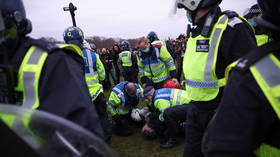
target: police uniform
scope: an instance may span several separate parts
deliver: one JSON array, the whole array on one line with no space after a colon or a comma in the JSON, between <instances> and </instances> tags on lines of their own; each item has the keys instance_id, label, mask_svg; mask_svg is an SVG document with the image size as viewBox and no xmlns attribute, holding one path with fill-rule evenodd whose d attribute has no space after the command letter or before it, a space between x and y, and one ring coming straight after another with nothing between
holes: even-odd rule
<instances>
[{"instance_id":1,"label":"police uniform","mask_svg":"<svg viewBox=\"0 0 280 157\"><path fill-rule=\"evenodd\" d=\"M237 14L232 12L222 13L219 7L215 6L203 17L197 22L197 28L192 29L190 38L187 43L187 47L184 59L183 65L187 94L192 101L189 105L187 116L187 122L188 126L186 130L186 146L184 152L184 156L203 156L201 152L201 142L204 131L209 121L215 112L215 110L218 106L222 95L223 87L225 84L224 73L227 66L239 58L243 56L252 48L256 46L254 35L252 30L248 24L243 22L243 21ZM212 17L213 21L210 29L208 19Z\"/></svg>"},{"instance_id":2,"label":"police uniform","mask_svg":"<svg viewBox=\"0 0 280 157\"><path fill-rule=\"evenodd\" d=\"M136 63L137 65L136 55L128 50L124 50L126 51L122 51L119 55L119 70L120 68L123 74L124 80L130 82L138 83L137 72L136 73L137 69L135 67Z\"/></svg>"},{"instance_id":3,"label":"police uniform","mask_svg":"<svg viewBox=\"0 0 280 157\"><path fill-rule=\"evenodd\" d=\"M132 109L138 105L140 98L143 98L143 91L142 87L138 84L134 84L136 85L136 95L134 96L130 96L125 90L125 86L130 82L125 81L120 83L113 88L108 100L107 105L107 110L109 114L112 118L114 120L115 124L113 127L113 133L120 135L126 136L132 134L132 131L130 127L130 114Z\"/></svg>"},{"instance_id":4,"label":"police uniform","mask_svg":"<svg viewBox=\"0 0 280 157\"><path fill-rule=\"evenodd\" d=\"M266 156L275 157L280 155L280 137L279 133L280 129L280 123L279 119L280 115L279 101L280 95L279 84L280 86L280 60L280 44L279 41L254 50L248 55L241 59L232 71L219 108L214 118L210 124L205 139L205 153L210 157L231 157L235 156L242 157L255 156L262 157Z\"/></svg>"},{"instance_id":5,"label":"police uniform","mask_svg":"<svg viewBox=\"0 0 280 157\"><path fill-rule=\"evenodd\" d=\"M81 56L82 54L81 50L79 51L75 51L76 47L72 45L67 46L67 49L60 49L54 45L41 40L35 40L27 37L25 38L21 38L15 54L11 58L11 63L18 74L18 84L16 90L18 93L18 101L24 105L22 106L46 111L62 117L72 121L95 133L99 137L103 138L103 133L98 116L97 116L95 108L92 104L84 77L83 60Z\"/></svg>"},{"instance_id":6,"label":"police uniform","mask_svg":"<svg viewBox=\"0 0 280 157\"><path fill-rule=\"evenodd\" d=\"M105 140L109 143L110 143L111 135L111 124L107 114L106 107L106 100L103 92L103 88L101 83L99 82L105 80L105 72L104 67L98 55L94 52L89 49L84 48L86 49L82 49L85 65L85 74L86 80L91 98L96 108L96 110L100 119L101 125L104 132Z\"/></svg>"},{"instance_id":7,"label":"police uniform","mask_svg":"<svg viewBox=\"0 0 280 157\"><path fill-rule=\"evenodd\" d=\"M142 53L141 49L137 57L138 67L139 71L139 75L141 79L141 83L143 84L145 83L154 86L155 89L159 89L162 88L165 81L171 78L177 78L176 73L176 68L173 59L167 50L167 48L159 42L160 43L154 43L150 46L149 51L147 54L143 52Z\"/></svg>"},{"instance_id":8,"label":"police uniform","mask_svg":"<svg viewBox=\"0 0 280 157\"><path fill-rule=\"evenodd\" d=\"M190 101L187 97L186 91L178 89L166 88L162 88L164 89L159 89L155 91L152 99L152 106L156 111L153 112L150 117L150 121L148 122L148 126L154 129L159 134L163 131L162 128L163 128L161 123L165 123L166 133L164 139L162 142L161 147L164 148L168 148L172 147L176 143L176 139L175 139L178 135L178 128L179 122L181 122L185 121L187 109L187 105Z\"/></svg>"}]
</instances>

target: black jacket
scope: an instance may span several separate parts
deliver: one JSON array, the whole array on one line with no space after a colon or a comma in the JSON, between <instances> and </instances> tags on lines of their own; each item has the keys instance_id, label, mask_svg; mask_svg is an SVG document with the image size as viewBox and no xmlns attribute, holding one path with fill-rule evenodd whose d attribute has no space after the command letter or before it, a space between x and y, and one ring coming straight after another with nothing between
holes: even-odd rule
<instances>
[{"instance_id":1,"label":"black jacket","mask_svg":"<svg viewBox=\"0 0 280 157\"><path fill-rule=\"evenodd\" d=\"M247 157L254 156L253 151L259 147L263 143L271 145L280 149L280 121L272 107L263 93L249 70L243 72L238 69L233 69L228 83L225 89L223 97L219 108L213 121L209 126L205 145L207 146L207 152L210 157ZM276 55L279 60L280 58L280 51L278 51Z\"/></svg>"},{"instance_id":2,"label":"black jacket","mask_svg":"<svg viewBox=\"0 0 280 157\"><path fill-rule=\"evenodd\" d=\"M96 112L95 107L91 100L84 76L84 66L83 59L79 56L76 53L61 49L54 49L51 53L50 51L45 63L43 69L41 73L39 85L39 97L40 103L39 110L46 111L72 121L89 130L98 136L103 138L103 132L100 123L99 118ZM31 45L29 43L30 41L37 42L41 45L52 45L42 41L37 41L29 38L25 38L20 41L20 45L15 54L12 58L11 62L15 70L18 71L22 61L26 53ZM44 46L39 47L44 49Z\"/></svg>"}]
</instances>

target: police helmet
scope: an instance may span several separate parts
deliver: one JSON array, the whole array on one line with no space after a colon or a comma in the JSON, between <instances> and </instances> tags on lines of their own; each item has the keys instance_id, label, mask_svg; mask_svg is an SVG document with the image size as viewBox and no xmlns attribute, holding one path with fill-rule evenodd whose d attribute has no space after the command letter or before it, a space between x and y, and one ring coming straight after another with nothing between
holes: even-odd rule
<instances>
[{"instance_id":1,"label":"police helmet","mask_svg":"<svg viewBox=\"0 0 280 157\"><path fill-rule=\"evenodd\" d=\"M126 40L122 41L120 44L120 48L123 50L130 50L130 43Z\"/></svg>"},{"instance_id":2,"label":"police helmet","mask_svg":"<svg viewBox=\"0 0 280 157\"><path fill-rule=\"evenodd\" d=\"M196 11L197 9L210 7L216 5L218 5L223 0L176 0L177 6L179 8L183 8L189 11Z\"/></svg>"},{"instance_id":3,"label":"police helmet","mask_svg":"<svg viewBox=\"0 0 280 157\"><path fill-rule=\"evenodd\" d=\"M19 36L23 36L31 32L32 31L32 27L31 23L26 17L25 9L22 0L0 0L0 45L3 49L3 46L9 49L12 49L16 44L16 40Z\"/></svg>"},{"instance_id":4,"label":"police helmet","mask_svg":"<svg viewBox=\"0 0 280 157\"><path fill-rule=\"evenodd\" d=\"M92 50L96 50L96 45L93 43L91 43L89 44Z\"/></svg>"},{"instance_id":5,"label":"police helmet","mask_svg":"<svg viewBox=\"0 0 280 157\"><path fill-rule=\"evenodd\" d=\"M79 46L82 45L82 44L84 40L84 35L82 31L79 27L71 26L72 27L68 27L64 32L63 35L65 43L70 44L74 44Z\"/></svg>"},{"instance_id":6,"label":"police helmet","mask_svg":"<svg viewBox=\"0 0 280 157\"><path fill-rule=\"evenodd\" d=\"M249 10L248 13L244 16L246 19L250 19L251 18L255 15L261 14L261 10L258 4L253 5Z\"/></svg>"},{"instance_id":7,"label":"police helmet","mask_svg":"<svg viewBox=\"0 0 280 157\"><path fill-rule=\"evenodd\" d=\"M280 13L280 1L278 0L258 0L258 3L262 11L262 15L258 17L256 21L259 25L272 30L280 31L280 19L279 21Z\"/></svg>"},{"instance_id":8,"label":"police helmet","mask_svg":"<svg viewBox=\"0 0 280 157\"><path fill-rule=\"evenodd\" d=\"M147 37L151 43L152 42L160 39L158 38L157 34L153 31L151 32L147 35Z\"/></svg>"}]
</instances>

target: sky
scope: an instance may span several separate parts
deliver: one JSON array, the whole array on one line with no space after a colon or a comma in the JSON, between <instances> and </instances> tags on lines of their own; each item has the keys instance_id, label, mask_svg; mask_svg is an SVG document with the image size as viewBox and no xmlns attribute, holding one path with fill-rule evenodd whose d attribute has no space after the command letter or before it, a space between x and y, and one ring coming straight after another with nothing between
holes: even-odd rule
<instances>
[{"instance_id":1,"label":"sky","mask_svg":"<svg viewBox=\"0 0 280 157\"><path fill-rule=\"evenodd\" d=\"M155 31L158 35L160 39L167 39L168 37L175 38L180 34L186 32L187 24L188 24L185 11L180 9L175 15L173 12L174 0L23 0L25 7L27 16L32 22L33 30L30 36L37 38L44 37L53 37L61 41L63 40L62 34L67 27L72 26L72 20L69 12L63 11L63 7L67 6L71 2L77 7L76 18L77 26L81 28L86 36L98 36L120 38L136 38L147 35L151 31ZM222 10L235 10L241 15L243 15L244 11L251 6L256 3L256 0L223 0L220 6L221 6Z\"/></svg>"}]
</instances>

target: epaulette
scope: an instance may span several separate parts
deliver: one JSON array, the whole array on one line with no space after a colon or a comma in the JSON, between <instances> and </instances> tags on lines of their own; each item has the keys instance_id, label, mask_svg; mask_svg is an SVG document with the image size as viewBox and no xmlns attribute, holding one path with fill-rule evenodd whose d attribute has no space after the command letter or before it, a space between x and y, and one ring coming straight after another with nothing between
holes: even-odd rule
<instances>
[{"instance_id":1,"label":"epaulette","mask_svg":"<svg viewBox=\"0 0 280 157\"><path fill-rule=\"evenodd\" d=\"M251 50L248 54L243 57L239 59L237 64L234 68L241 72L245 72L253 65L261 59L266 56L270 53L280 50L280 42L271 42L269 43Z\"/></svg>"},{"instance_id":2,"label":"epaulette","mask_svg":"<svg viewBox=\"0 0 280 157\"><path fill-rule=\"evenodd\" d=\"M28 38L27 42L28 42L29 45L34 45L48 52L49 53L57 49L59 49L59 47L55 44L54 44L42 39L36 39Z\"/></svg>"},{"instance_id":3,"label":"epaulette","mask_svg":"<svg viewBox=\"0 0 280 157\"><path fill-rule=\"evenodd\" d=\"M243 23L243 22L239 17L238 13L237 13L234 11L226 10L228 11L224 11L223 14L227 15L229 19L228 24L230 27L234 28L234 26L238 24Z\"/></svg>"}]
</instances>

